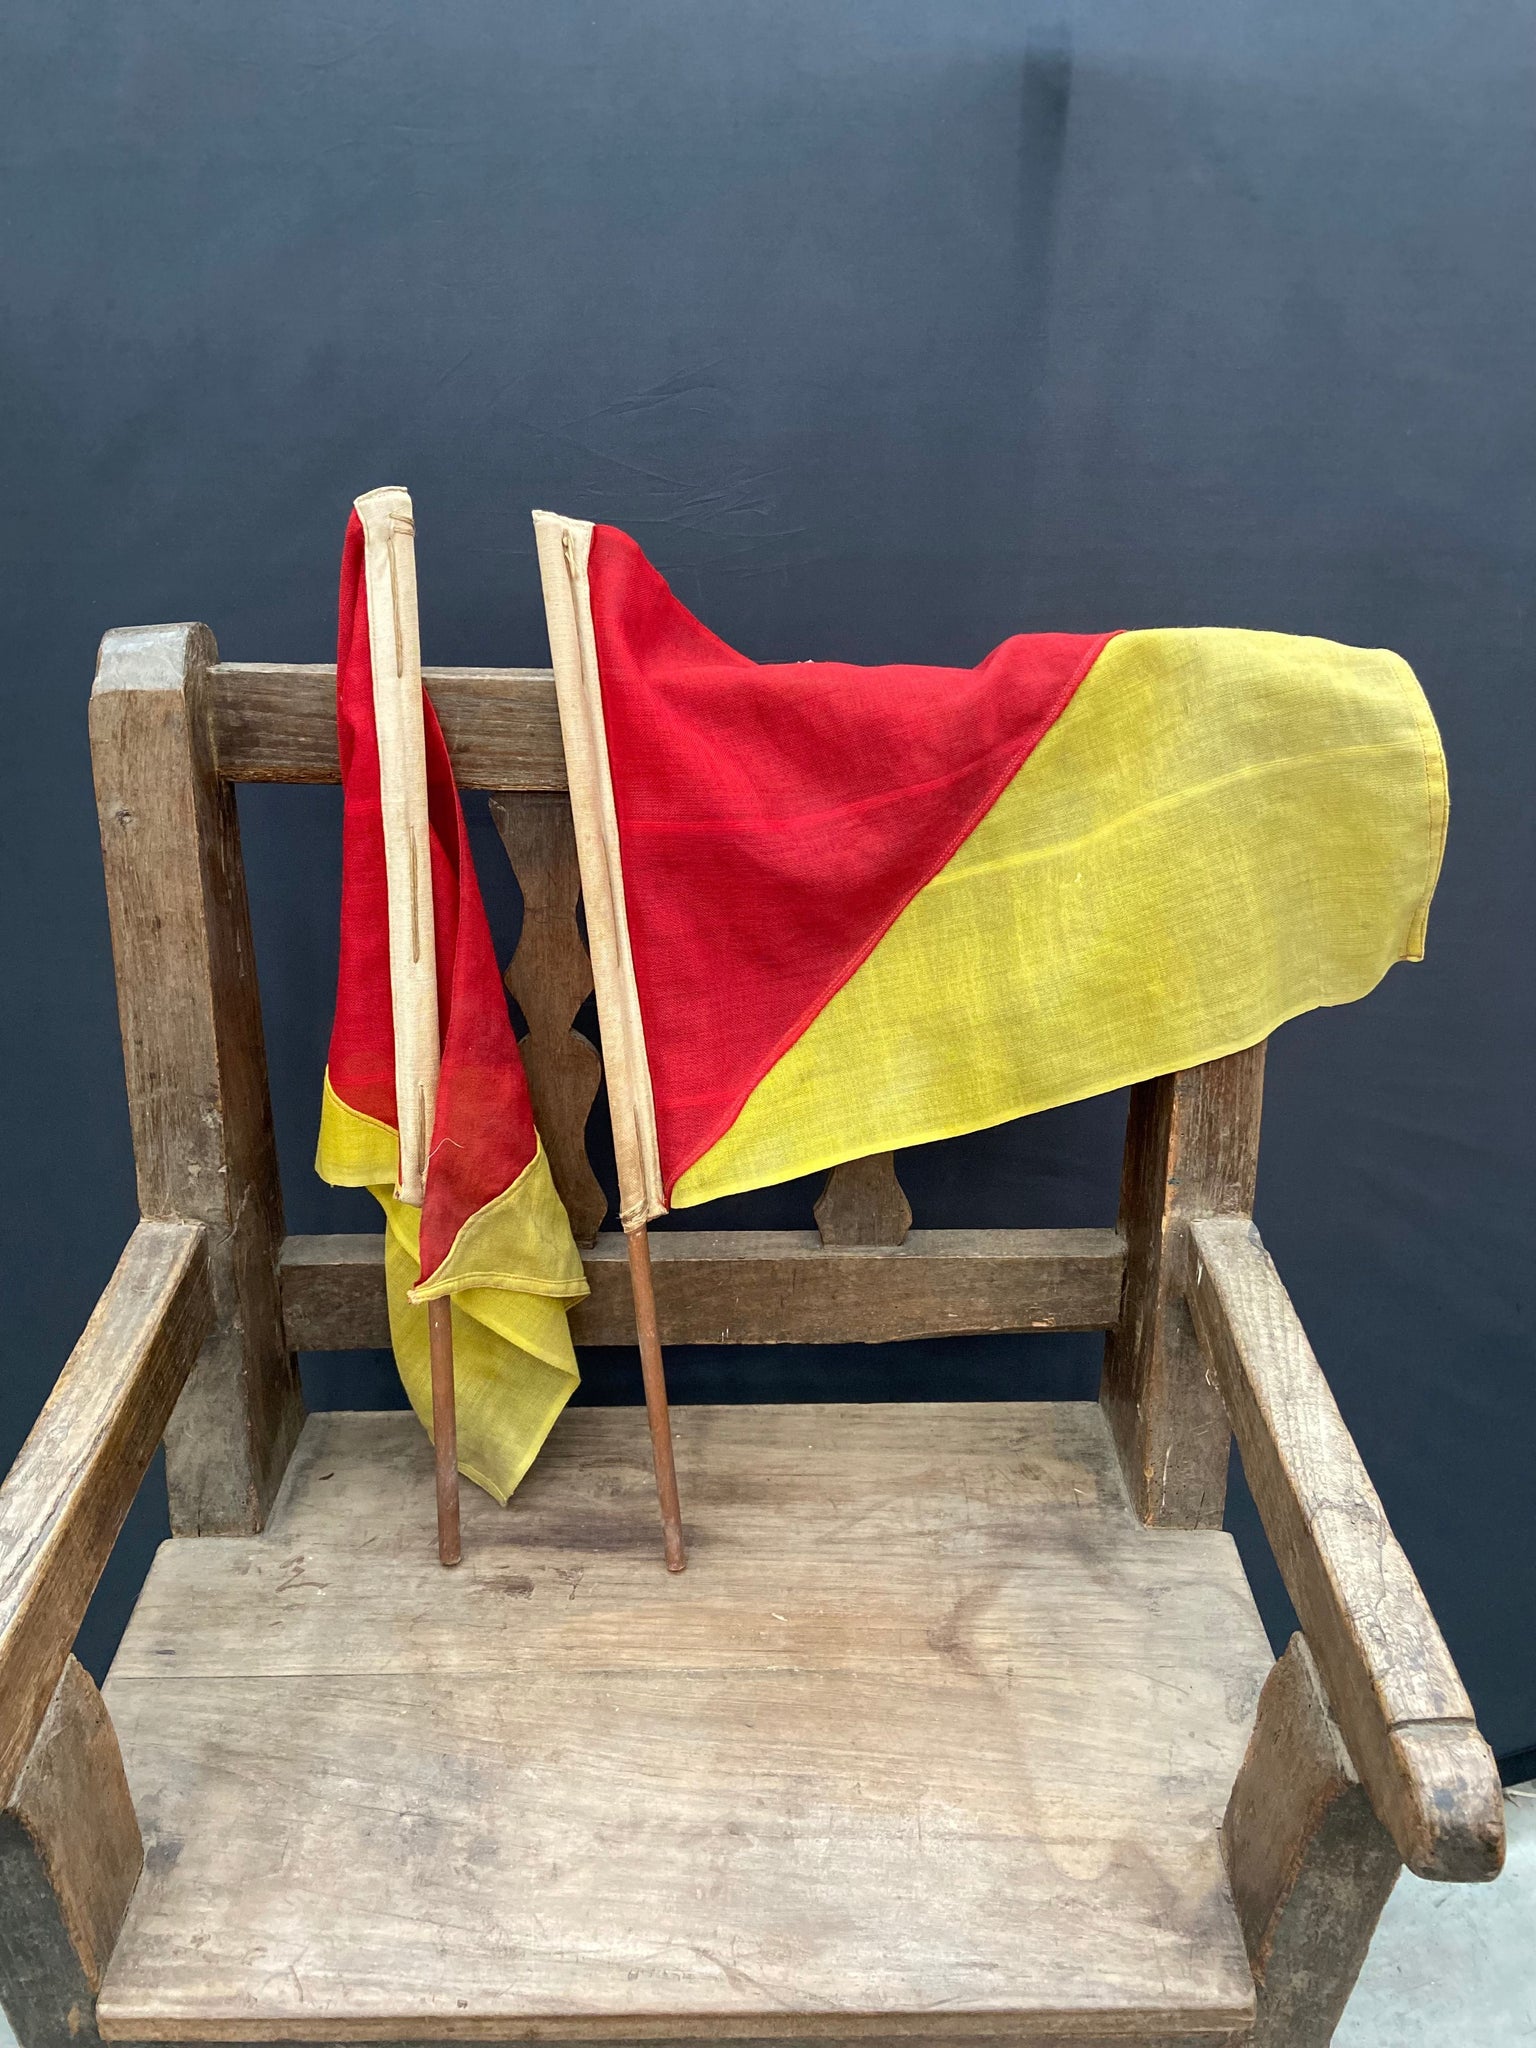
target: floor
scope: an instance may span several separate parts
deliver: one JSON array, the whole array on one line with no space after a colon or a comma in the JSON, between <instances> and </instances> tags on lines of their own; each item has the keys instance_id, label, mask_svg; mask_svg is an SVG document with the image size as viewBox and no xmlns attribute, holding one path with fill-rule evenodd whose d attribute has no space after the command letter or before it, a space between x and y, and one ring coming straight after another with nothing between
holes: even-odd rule
<instances>
[{"instance_id":1,"label":"floor","mask_svg":"<svg viewBox=\"0 0 1536 2048\"><path fill-rule=\"evenodd\" d=\"M1437 1885L1403 1875L1390 1899L1354 1995L1334 2037L1335 2048L1499 2048L1530 2048L1536 2037L1536 1782L1510 1790L1507 1801L1509 1848L1505 1873L1491 1886Z\"/></svg>"}]
</instances>

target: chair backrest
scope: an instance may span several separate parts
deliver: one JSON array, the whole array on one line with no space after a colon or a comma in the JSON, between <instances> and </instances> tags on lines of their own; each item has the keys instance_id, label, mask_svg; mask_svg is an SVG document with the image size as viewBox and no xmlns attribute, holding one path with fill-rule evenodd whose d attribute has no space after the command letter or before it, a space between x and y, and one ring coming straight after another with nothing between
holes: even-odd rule
<instances>
[{"instance_id":1,"label":"chair backrest","mask_svg":"<svg viewBox=\"0 0 1536 2048\"><path fill-rule=\"evenodd\" d=\"M103 641L91 711L91 737L142 1213L209 1225L219 1321L166 1437L173 1525L181 1533L259 1529L303 1419L293 1353L387 1345L381 1238L285 1237L234 787L238 782L337 783L334 668L222 662L205 626L117 630ZM676 1343L876 1341L960 1332L1099 1329L1109 1332L1102 1395L1134 1506L1145 1520L1197 1527L1220 1524L1228 1456L1226 1414L1202 1367L1182 1293L1187 1224L1197 1216L1251 1212L1264 1059L1262 1046L1133 1090L1118 1229L907 1232L910 1215L889 1157L835 1168L803 1232L665 1231L653 1244L663 1340ZM577 918L579 885L553 681L549 670L427 669L424 673L462 788L485 790L524 900L523 930L506 979L528 1026L523 1050L540 1131L586 1258L593 1294L572 1316L578 1344L634 1341L621 1238L600 1231L607 1205L587 1154L587 1124L602 1070L597 1052L572 1026L593 982Z\"/></svg>"}]
</instances>

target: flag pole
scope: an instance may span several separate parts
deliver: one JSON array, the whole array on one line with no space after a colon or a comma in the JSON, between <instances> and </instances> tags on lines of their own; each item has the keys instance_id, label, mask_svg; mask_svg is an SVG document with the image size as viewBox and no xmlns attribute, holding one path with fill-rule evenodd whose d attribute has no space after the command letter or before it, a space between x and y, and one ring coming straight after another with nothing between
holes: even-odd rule
<instances>
[{"instance_id":1,"label":"flag pole","mask_svg":"<svg viewBox=\"0 0 1536 2048\"><path fill-rule=\"evenodd\" d=\"M534 522L579 864L620 1192L620 1220L624 1228L667 1570L680 1573L686 1565L668 1402L646 1222L665 1209L648 1064L627 930L621 855L608 756L587 570L592 531L591 524L535 510Z\"/></svg>"},{"instance_id":2,"label":"flag pole","mask_svg":"<svg viewBox=\"0 0 1536 2048\"><path fill-rule=\"evenodd\" d=\"M460 1507L456 1436L456 1405L451 1298L442 1296L428 1302L428 1319L439 1563L445 1566L457 1565L461 1558Z\"/></svg>"},{"instance_id":3,"label":"flag pole","mask_svg":"<svg viewBox=\"0 0 1536 2048\"><path fill-rule=\"evenodd\" d=\"M436 967L434 908L412 508L409 494L396 486L369 492L354 503L364 531L364 560L387 888L389 956L399 1154L396 1198L418 1209L423 1205L441 1056ZM441 1297L427 1303L439 1561L445 1567L459 1564L461 1549L451 1300Z\"/></svg>"},{"instance_id":4,"label":"flag pole","mask_svg":"<svg viewBox=\"0 0 1536 2048\"><path fill-rule=\"evenodd\" d=\"M625 1230L648 1424L663 1533L666 1570L677 1574L687 1567L675 1470L668 1398L656 1310L647 1225L643 1222Z\"/></svg>"}]
</instances>

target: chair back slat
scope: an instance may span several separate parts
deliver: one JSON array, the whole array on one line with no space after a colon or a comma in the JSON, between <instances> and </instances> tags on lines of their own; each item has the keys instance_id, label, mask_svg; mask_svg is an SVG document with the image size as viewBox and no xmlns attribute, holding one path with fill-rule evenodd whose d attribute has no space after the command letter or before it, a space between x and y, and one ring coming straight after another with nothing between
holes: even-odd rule
<instances>
[{"instance_id":1,"label":"chair back slat","mask_svg":"<svg viewBox=\"0 0 1536 2048\"><path fill-rule=\"evenodd\" d=\"M580 880L569 799L563 794L506 791L493 795L489 807L523 897L523 922L518 945L504 978L528 1025L521 1047L536 1119L555 1181L579 1244L591 1245L607 1212L607 1199L591 1168L586 1145L587 1120L601 1080L600 1054L572 1022L593 988L591 962L577 922Z\"/></svg>"}]
</instances>

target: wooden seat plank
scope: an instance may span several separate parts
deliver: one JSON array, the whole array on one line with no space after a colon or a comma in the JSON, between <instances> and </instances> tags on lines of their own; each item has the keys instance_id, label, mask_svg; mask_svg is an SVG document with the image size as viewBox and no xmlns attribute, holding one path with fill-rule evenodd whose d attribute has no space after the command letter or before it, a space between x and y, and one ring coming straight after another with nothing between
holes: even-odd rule
<instances>
[{"instance_id":1,"label":"wooden seat plank","mask_svg":"<svg viewBox=\"0 0 1536 2048\"><path fill-rule=\"evenodd\" d=\"M409 1415L312 1417L265 1536L168 1544L161 1552L106 1688L146 1839L146 1868L98 2005L105 2039L640 2038L1010 2034L1019 2039L1225 2039L1252 2014L1252 1985L1216 1833L1270 1657L1230 1540L1220 1533L1142 1529L1128 1510L1107 1429L1095 1405L954 1404L930 1407L679 1409L677 1447L694 1540L689 1573L671 1579L655 1560L641 1413L573 1411L509 1511L468 1496L464 1566L447 1576L432 1563L431 1453Z\"/></svg>"}]
</instances>

